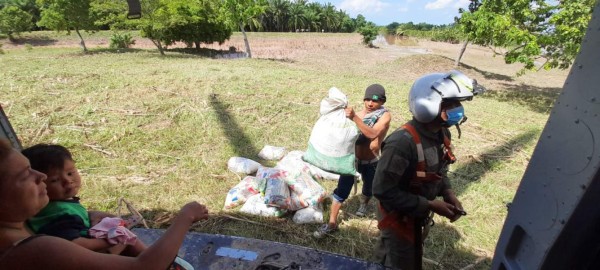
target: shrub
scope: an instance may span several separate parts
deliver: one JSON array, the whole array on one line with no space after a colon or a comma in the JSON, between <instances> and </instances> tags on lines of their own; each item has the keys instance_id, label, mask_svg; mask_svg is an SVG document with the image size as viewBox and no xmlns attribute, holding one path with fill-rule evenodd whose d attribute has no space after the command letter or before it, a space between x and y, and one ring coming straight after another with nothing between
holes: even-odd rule
<instances>
[{"instance_id":1,"label":"shrub","mask_svg":"<svg viewBox=\"0 0 600 270\"><path fill-rule=\"evenodd\" d=\"M3 44L1 42L0 45L0 54L4 54L4 51L2 49Z\"/></svg>"},{"instance_id":2,"label":"shrub","mask_svg":"<svg viewBox=\"0 0 600 270\"><path fill-rule=\"evenodd\" d=\"M362 27L357 30L363 37L363 43L367 45L372 46L372 41L377 37L378 33L378 29L375 24L374 24L370 22L368 24Z\"/></svg>"},{"instance_id":3,"label":"shrub","mask_svg":"<svg viewBox=\"0 0 600 270\"><path fill-rule=\"evenodd\" d=\"M6 34L11 41L15 41L15 35L18 36L21 32L28 31L33 27L31 15L15 6L8 6L0 9L0 31Z\"/></svg>"},{"instance_id":4,"label":"shrub","mask_svg":"<svg viewBox=\"0 0 600 270\"><path fill-rule=\"evenodd\" d=\"M432 41L436 41L447 42L455 44L459 43L462 38L463 40L463 36L459 29L455 27L451 28L446 28L438 30L433 31L431 38Z\"/></svg>"},{"instance_id":5,"label":"shrub","mask_svg":"<svg viewBox=\"0 0 600 270\"><path fill-rule=\"evenodd\" d=\"M114 33L111 38L110 41L109 48L114 49L123 49L128 48L132 45L135 44L135 40L133 40L131 35L127 33L120 34L118 33Z\"/></svg>"}]
</instances>

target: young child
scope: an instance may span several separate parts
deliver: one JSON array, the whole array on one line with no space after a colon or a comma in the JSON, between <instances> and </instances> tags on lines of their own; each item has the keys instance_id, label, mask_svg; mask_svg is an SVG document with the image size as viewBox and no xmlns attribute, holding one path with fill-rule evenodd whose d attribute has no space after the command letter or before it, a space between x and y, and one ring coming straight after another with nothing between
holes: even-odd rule
<instances>
[{"instance_id":1,"label":"young child","mask_svg":"<svg viewBox=\"0 0 600 270\"><path fill-rule=\"evenodd\" d=\"M23 150L22 154L28 158L32 169L39 171L47 175L46 184L47 193L50 203L34 217L28 220L27 224L34 233L54 236L63 238L91 250L134 257L140 254L146 247L133 233L126 228L124 221L106 214L104 218L97 224L91 224L90 215L96 213L88 212L80 203L77 195L81 186L81 179L70 152L64 146L48 144L38 144ZM189 264L177 256L171 269L194 269Z\"/></svg>"}]
</instances>

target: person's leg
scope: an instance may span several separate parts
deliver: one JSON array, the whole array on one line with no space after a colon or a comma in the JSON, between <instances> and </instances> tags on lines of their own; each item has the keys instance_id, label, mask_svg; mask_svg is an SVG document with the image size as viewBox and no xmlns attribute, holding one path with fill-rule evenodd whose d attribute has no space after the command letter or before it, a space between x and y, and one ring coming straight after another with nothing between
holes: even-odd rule
<instances>
[{"instance_id":1,"label":"person's leg","mask_svg":"<svg viewBox=\"0 0 600 270\"><path fill-rule=\"evenodd\" d=\"M331 207L329 223L337 226L337 218L342 204L349 196L355 180L355 175L340 175L337 187L334 191L332 196L333 198Z\"/></svg>"},{"instance_id":2,"label":"person's leg","mask_svg":"<svg viewBox=\"0 0 600 270\"><path fill-rule=\"evenodd\" d=\"M414 246L410 241L396 237L390 230L382 230L381 235L375 246L374 253L374 261L388 267L396 269L406 269L408 270L415 269L415 253Z\"/></svg>"},{"instance_id":3,"label":"person's leg","mask_svg":"<svg viewBox=\"0 0 600 270\"><path fill-rule=\"evenodd\" d=\"M328 223L321 227L312 234L318 238L322 237L336 230L338 225L337 220L342 204L348 197L351 191L352 187L354 183L354 175L340 175L337 187L334 191L332 197L332 201Z\"/></svg>"},{"instance_id":4,"label":"person's leg","mask_svg":"<svg viewBox=\"0 0 600 270\"><path fill-rule=\"evenodd\" d=\"M361 165L359 167L363 180L362 196L363 195L369 199L372 197L373 191L372 193L372 188L373 180L375 175L377 164L377 162L369 164Z\"/></svg>"},{"instance_id":5,"label":"person's leg","mask_svg":"<svg viewBox=\"0 0 600 270\"><path fill-rule=\"evenodd\" d=\"M362 193L360 197L360 204L359 208L356 213L356 215L361 217L365 216L368 212L368 204L372 196L372 185L376 169L377 162L369 164L359 164L358 169L362 176L363 182Z\"/></svg>"}]
</instances>

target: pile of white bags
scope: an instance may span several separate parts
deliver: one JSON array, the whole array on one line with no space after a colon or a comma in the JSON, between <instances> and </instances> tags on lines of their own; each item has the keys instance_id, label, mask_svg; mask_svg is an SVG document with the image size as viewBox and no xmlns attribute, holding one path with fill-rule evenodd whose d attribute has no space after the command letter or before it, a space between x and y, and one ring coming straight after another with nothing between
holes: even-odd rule
<instances>
[{"instance_id":1,"label":"pile of white bags","mask_svg":"<svg viewBox=\"0 0 600 270\"><path fill-rule=\"evenodd\" d=\"M255 176L247 176L228 192L223 209L231 209L243 204L240 211L249 214L265 216L279 217L289 212L295 212L293 221L297 223L323 223L323 212L321 204L326 195L326 190L316 181L311 172L309 164L301 160L302 151L292 151L279 161L275 168L259 167Z\"/></svg>"}]
</instances>

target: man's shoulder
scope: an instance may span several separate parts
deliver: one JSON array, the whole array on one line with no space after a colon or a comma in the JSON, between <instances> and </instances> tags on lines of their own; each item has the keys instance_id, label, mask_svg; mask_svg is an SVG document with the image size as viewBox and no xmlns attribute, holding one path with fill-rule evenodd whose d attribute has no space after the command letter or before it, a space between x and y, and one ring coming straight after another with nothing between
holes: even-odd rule
<instances>
[{"instance_id":1,"label":"man's shoulder","mask_svg":"<svg viewBox=\"0 0 600 270\"><path fill-rule=\"evenodd\" d=\"M385 139L385 143L389 145L393 145L395 147L402 147L404 146L413 144L413 139L411 134L405 129L401 127L395 130Z\"/></svg>"}]
</instances>

